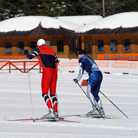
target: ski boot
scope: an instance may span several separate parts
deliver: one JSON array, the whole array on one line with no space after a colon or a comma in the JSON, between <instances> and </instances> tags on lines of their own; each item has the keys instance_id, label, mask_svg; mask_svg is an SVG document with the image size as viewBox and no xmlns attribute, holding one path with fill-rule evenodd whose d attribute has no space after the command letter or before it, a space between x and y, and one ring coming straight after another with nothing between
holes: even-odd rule
<instances>
[{"instance_id":1,"label":"ski boot","mask_svg":"<svg viewBox=\"0 0 138 138\"><path fill-rule=\"evenodd\" d=\"M99 113L94 107L93 110L89 111L86 115L99 115Z\"/></svg>"},{"instance_id":2,"label":"ski boot","mask_svg":"<svg viewBox=\"0 0 138 138\"><path fill-rule=\"evenodd\" d=\"M60 117L58 115L58 111L55 111L54 113L56 118Z\"/></svg>"},{"instance_id":3,"label":"ski boot","mask_svg":"<svg viewBox=\"0 0 138 138\"><path fill-rule=\"evenodd\" d=\"M54 110L51 108L49 108L49 113L40 118L41 120L46 119L52 120L56 120L56 115L55 117Z\"/></svg>"},{"instance_id":4,"label":"ski boot","mask_svg":"<svg viewBox=\"0 0 138 138\"><path fill-rule=\"evenodd\" d=\"M105 115L105 113L102 107L101 108L100 106L99 111L102 115Z\"/></svg>"}]
</instances>

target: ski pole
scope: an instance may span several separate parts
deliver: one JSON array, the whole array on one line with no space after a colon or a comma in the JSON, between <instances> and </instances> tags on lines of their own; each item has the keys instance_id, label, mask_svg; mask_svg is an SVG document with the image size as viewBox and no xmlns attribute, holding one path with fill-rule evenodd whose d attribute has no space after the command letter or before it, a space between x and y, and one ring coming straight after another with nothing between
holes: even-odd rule
<instances>
[{"instance_id":1,"label":"ski pole","mask_svg":"<svg viewBox=\"0 0 138 138\"><path fill-rule=\"evenodd\" d=\"M101 94L113 104L117 109L129 119L127 115L126 115L114 104L109 98L104 95L106 94L104 94L100 91Z\"/></svg>"},{"instance_id":2,"label":"ski pole","mask_svg":"<svg viewBox=\"0 0 138 138\"><path fill-rule=\"evenodd\" d=\"M83 89L78 82L77 83L86 96L90 101L92 105L98 112L105 121L105 118L104 117L98 109L93 103L86 93Z\"/></svg>"},{"instance_id":3,"label":"ski pole","mask_svg":"<svg viewBox=\"0 0 138 138\"><path fill-rule=\"evenodd\" d=\"M28 57L27 59L27 64L28 76L29 84L30 96L31 101L32 113L33 118L34 116L34 112L33 108L32 95L31 85L30 78L29 70Z\"/></svg>"}]
</instances>

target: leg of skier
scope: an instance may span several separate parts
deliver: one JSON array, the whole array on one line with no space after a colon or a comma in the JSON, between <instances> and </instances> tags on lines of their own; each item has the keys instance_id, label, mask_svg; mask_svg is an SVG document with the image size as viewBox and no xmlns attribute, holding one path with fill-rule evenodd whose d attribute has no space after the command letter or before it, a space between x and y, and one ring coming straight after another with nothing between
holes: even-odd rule
<instances>
[{"instance_id":1,"label":"leg of skier","mask_svg":"<svg viewBox=\"0 0 138 138\"><path fill-rule=\"evenodd\" d=\"M95 107L98 108L97 105L97 103L92 93L91 92L91 87L89 83L87 86L87 94L89 98L90 98L92 102L95 106L94 108L92 104L92 110L87 113L87 115L95 115L99 114L97 110L96 111Z\"/></svg>"},{"instance_id":2,"label":"leg of skier","mask_svg":"<svg viewBox=\"0 0 138 138\"><path fill-rule=\"evenodd\" d=\"M43 119L55 119L54 110L53 110L51 101L48 95L49 94L42 94L47 105L49 110L49 113L45 115L42 117L40 118Z\"/></svg>"},{"instance_id":3,"label":"leg of skier","mask_svg":"<svg viewBox=\"0 0 138 138\"><path fill-rule=\"evenodd\" d=\"M97 86L95 90L93 91L93 95L95 99L97 107L98 107L100 113L104 115L105 114L103 109L102 102L98 94L99 94L100 84L101 86L101 82L100 80L97 84Z\"/></svg>"},{"instance_id":4,"label":"leg of skier","mask_svg":"<svg viewBox=\"0 0 138 138\"><path fill-rule=\"evenodd\" d=\"M101 72L94 72L91 74L90 75L87 87L87 93L89 97L95 106L96 107L98 108L102 115L103 113L104 115L103 106L102 108L102 103L98 94L99 92L100 87L102 80L102 76ZM96 115L98 114L99 116L99 112L93 107L92 108L94 109L86 114L91 115Z\"/></svg>"},{"instance_id":5,"label":"leg of skier","mask_svg":"<svg viewBox=\"0 0 138 138\"><path fill-rule=\"evenodd\" d=\"M51 95L50 93L51 99L52 97L53 108L55 116L58 118L58 104L57 100L56 95Z\"/></svg>"},{"instance_id":6,"label":"leg of skier","mask_svg":"<svg viewBox=\"0 0 138 138\"><path fill-rule=\"evenodd\" d=\"M52 99L53 107L55 116L58 118L58 104L56 94L56 90L57 76L57 71L55 68L53 78L51 83L50 90L50 95Z\"/></svg>"},{"instance_id":7,"label":"leg of skier","mask_svg":"<svg viewBox=\"0 0 138 138\"><path fill-rule=\"evenodd\" d=\"M54 75L53 71L54 73L53 69L49 68L43 68L43 73L41 87L42 85L42 95L44 99L44 100L46 103L49 110L49 113L43 116L41 119L45 119L46 118L51 119L55 119L54 111L52 107L52 103L48 95L48 91L50 87L52 79L53 79L53 73Z\"/></svg>"}]
</instances>

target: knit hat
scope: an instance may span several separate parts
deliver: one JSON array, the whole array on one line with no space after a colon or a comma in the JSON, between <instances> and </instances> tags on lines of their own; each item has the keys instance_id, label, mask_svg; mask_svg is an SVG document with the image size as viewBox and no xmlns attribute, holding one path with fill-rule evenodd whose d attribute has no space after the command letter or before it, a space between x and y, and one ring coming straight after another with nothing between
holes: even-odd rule
<instances>
[{"instance_id":1,"label":"knit hat","mask_svg":"<svg viewBox=\"0 0 138 138\"><path fill-rule=\"evenodd\" d=\"M84 50L80 50L78 51L77 52L77 56L82 54L86 54L86 51Z\"/></svg>"}]
</instances>

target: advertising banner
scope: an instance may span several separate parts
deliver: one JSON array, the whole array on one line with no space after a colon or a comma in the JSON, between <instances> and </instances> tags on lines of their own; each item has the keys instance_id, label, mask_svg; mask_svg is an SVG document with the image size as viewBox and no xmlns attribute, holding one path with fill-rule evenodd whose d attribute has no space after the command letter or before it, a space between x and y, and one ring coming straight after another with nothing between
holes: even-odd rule
<instances>
[{"instance_id":1,"label":"advertising banner","mask_svg":"<svg viewBox=\"0 0 138 138\"><path fill-rule=\"evenodd\" d=\"M97 54L97 59L100 60L114 60L112 59L117 60L138 60L138 53L123 53L121 54Z\"/></svg>"}]
</instances>

